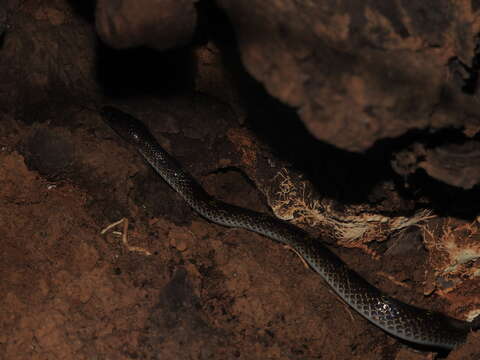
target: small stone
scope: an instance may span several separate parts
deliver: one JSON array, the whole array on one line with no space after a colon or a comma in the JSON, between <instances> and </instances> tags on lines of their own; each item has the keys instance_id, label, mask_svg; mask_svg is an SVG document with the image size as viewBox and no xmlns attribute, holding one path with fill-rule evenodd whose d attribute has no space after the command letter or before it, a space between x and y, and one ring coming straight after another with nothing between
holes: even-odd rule
<instances>
[{"instance_id":1,"label":"small stone","mask_svg":"<svg viewBox=\"0 0 480 360\"><path fill-rule=\"evenodd\" d=\"M185 228L180 227L176 227L171 230L168 235L170 245L175 248L179 251L182 252L186 250L189 246L191 236L187 231Z\"/></svg>"}]
</instances>

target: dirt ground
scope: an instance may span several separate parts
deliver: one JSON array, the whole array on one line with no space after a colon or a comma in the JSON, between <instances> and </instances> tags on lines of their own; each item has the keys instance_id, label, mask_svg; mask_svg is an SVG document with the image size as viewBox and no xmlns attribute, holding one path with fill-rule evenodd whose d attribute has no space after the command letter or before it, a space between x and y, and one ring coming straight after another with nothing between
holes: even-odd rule
<instances>
[{"instance_id":1,"label":"dirt ground","mask_svg":"<svg viewBox=\"0 0 480 360\"><path fill-rule=\"evenodd\" d=\"M389 168L390 153L380 146L363 155L340 151L310 138L291 110L272 99L241 68L236 52L206 31L190 47L163 54L147 50L113 51L97 41L90 16L66 1L11 1L10 25L0 44L0 227L3 236L0 245L0 359L370 359L374 360L479 359L480 335L472 333L467 343L449 354L411 347L373 326L342 303L314 272L304 267L297 255L271 240L247 231L223 228L199 217L159 178L151 168L102 121L95 106L109 102L140 117L163 145L210 193L226 201L263 212L279 214L279 208L294 204L292 215L303 215L295 221L323 239L352 267L385 292L403 301L464 319L479 313L480 289L478 278L480 226L477 216L479 188L461 193L420 176L406 186ZM344 223L370 225L359 237L349 238L332 218ZM393 226L413 218L419 209L433 209L413 226ZM309 186L320 207L314 207L295 186ZM328 216L322 219L315 209L323 209ZM351 217L339 220L340 213Z\"/></svg>"}]
</instances>

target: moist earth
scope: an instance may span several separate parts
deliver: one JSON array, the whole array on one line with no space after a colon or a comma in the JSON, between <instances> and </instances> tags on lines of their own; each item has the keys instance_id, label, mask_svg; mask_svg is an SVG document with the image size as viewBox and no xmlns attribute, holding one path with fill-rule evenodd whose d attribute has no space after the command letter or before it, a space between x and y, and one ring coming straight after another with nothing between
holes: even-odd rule
<instances>
[{"instance_id":1,"label":"moist earth","mask_svg":"<svg viewBox=\"0 0 480 360\"><path fill-rule=\"evenodd\" d=\"M0 359L335 359L412 360L441 358L462 360L479 358L480 335L472 333L465 345L447 355L405 345L370 324L341 301L315 273L306 267L295 253L265 237L243 230L224 228L202 219L125 143L102 121L96 106L109 102L142 119L159 141L214 197L271 215L286 193L296 206L292 213L297 224L325 241L346 263L388 294L412 304L465 319L479 306L478 259L479 222L475 217L479 187L464 193L421 175L407 185L389 166L394 147L380 145L365 154L354 154L317 141L303 127L294 111L271 97L244 71L237 50L208 34L187 47L164 53L143 49L116 51L98 42L90 12L72 2L57 0L49 2L9 1L8 28L0 43L0 227L3 236L0 242ZM331 224L340 214L372 225L359 238L341 237L342 229ZM394 232L391 227L399 215L413 218L419 208L432 209L432 215ZM319 221L318 208L323 209L328 221ZM377 221L372 214L379 213L385 220Z\"/></svg>"}]
</instances>

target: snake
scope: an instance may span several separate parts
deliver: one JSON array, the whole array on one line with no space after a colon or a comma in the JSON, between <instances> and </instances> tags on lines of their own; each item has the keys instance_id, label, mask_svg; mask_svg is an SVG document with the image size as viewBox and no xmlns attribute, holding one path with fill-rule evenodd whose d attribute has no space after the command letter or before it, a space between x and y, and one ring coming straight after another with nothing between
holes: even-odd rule
<instances>
[{"instance_id":1,"label":"snake","mask_svg":"<svg viewBox=\"0 0 480 360\"><path fill-rule=\"evenodd\" d=\"M242 228L262 235L288 246L303 259L314 272L318 273L337 295L360 315L389 334L406 342L438 349L450 350L465 342L470 331L477 330L479 326L469 322L456 319L435 311L431 311L408 304L389 296L368 282L356 272L348 267L341 259L318 239L310 235L304 230L290 223L267 214L261 213L224 202L209 195L189 173L185 171L177 161L163 149L144 124L133 116L115 107L108 105L101 108L100 113L103 120L122 138L134 148L151 166L183 199L194 211L211 222L228 227Z\"/></svg>"}]
</instances>

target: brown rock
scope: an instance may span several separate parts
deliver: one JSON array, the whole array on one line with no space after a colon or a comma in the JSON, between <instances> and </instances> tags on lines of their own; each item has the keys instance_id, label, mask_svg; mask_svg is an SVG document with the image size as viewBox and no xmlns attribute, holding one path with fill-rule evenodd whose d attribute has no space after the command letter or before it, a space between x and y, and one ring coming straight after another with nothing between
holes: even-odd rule
<instances>
[{"instance_id":1,"label":"brown rock","mask_svg":"<svg viewBox=\"0 0 480 360\"><path fill-rule=\"evenodd\" d=\"M189 246L191 239L191 234L187 232L186 228L179 227L175 227L170 231L168 235L169 241L171 246L175 247L178 251L182 252L186 250Z\"/></svg>"},{"instance_id":2,"label":"brown rock","mask_svg":"<svg viewBox=\"0 0 480 360\"><path fill-rule=\"evenodd\" d=\"M458 145L449 145L436 148L427 152L426 161L419 163L420 167L424 168L429 175L448 184L466 189L470 189L475 185L480 182L480 143L471 141L464 144Z\"/></svg>"},{"instance_id":3,"label":"brown rock","mask_svg":"<svg viewBox=\"0 0 480 360\"><path fill-rule=\"evenodd\" d=\"M196 13L194 7L194 0L164 0L160 1L146 0L100 0L97 5L96 18L97 31L104 42L115 48L125 48L145 45L155 49L162 50L184 45L191 39L196 23Z\"/></svg>"},{"instance_id":4,"label":"brown rock","mask_svg":"<svg viewBox=\"0 0 480 360\"><path fill-rule=\"evenodd\" d=\"M468 2L436 1L409 2L404 0L397 3L326 0L314 2L281 0L266 1L260 0L245 1L219 0L217 2L226 12L235 29L244 65L252 76L263 83L269 93L297 109L301 119L315 137L347 150L363 151L380 139L402 135L409 130L430 127L439 128L451 125L467 126L479 114L472 98L452 86L452 78L448 76L447 65L454 56L471 65L474 54L475 39L480 23L476 6L471 7ZM472 112L476 114L469 119L466 115Z\"/></svg>"},{"instance_id":5,"label":"brown rock","mask_svg":"<svg viewBox=\"0 0 480 360\"><path fill-rule=\"evenodd\" d=\"M480 183L480 143L476 141L467 141L462 144L447 144L428 149L423 144L417 143L410 148L397 153L392 163L393 169L399 174L405 176L413 173L419 168L423 169L432 177L450 185L467 189L472 189L476 184Z\"/></svg>"}]
</instances>

